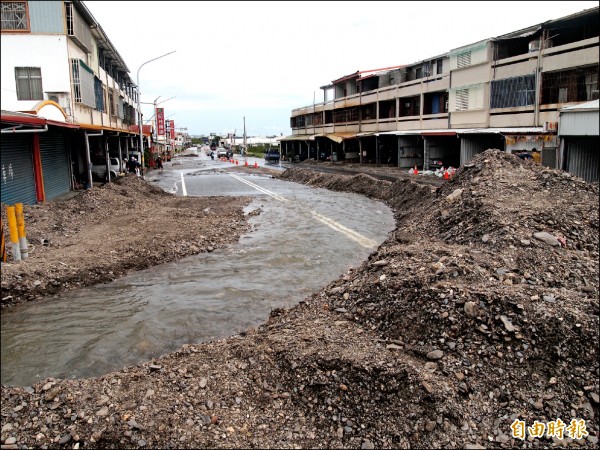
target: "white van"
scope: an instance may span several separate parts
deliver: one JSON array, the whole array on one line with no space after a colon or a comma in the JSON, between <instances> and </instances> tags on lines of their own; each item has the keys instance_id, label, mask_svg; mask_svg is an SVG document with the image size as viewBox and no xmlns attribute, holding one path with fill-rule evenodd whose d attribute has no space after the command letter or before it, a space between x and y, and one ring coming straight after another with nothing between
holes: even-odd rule
<instances>
[{"instance_id":1,"label":"white van","mask_svg":"<svg viewBox=\"0 0 600 450\"><path fill-rule=\"evenodd\" d=\"M93 159L92 162L91 172L94 177L100 180L107 180L106 159ZM116 179L120 171L119 159L114 157L110 157L110 175L111 179Z\"/></svg>"}]
</instances>

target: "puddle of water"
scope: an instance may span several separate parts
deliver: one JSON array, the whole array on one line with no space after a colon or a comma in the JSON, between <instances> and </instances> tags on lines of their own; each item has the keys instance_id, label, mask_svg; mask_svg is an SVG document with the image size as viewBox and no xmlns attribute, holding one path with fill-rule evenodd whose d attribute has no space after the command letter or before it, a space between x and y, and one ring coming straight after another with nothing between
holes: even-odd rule
<instances>
[{"instance_id":1,"label":"puddle of water","mask_svg":"<svg viewBox=\"0 0 600 450\"><path fill-rule=\"evenodd\" d=\"M177 349L183 344L219 339L263 323L272 309L279 307L291 307L365 259L394 227L393 213L386 205L359 196L311 188L279 180L271 180L269 187L281 182L279 193L295 201L285 203L269 197L255 198L247 210L260 208L260 214L249 219L254 231L241 237L238 243L227 248L191 257L131 274L108 284L87 288L33 305L20 305L1 313L1 384L28 386L49 377L70 378L98 376L123 367L139 363ZM310 210L321 214L373 241L374 247L365 247L316 219Z\"/></svg>"}]
</instances>

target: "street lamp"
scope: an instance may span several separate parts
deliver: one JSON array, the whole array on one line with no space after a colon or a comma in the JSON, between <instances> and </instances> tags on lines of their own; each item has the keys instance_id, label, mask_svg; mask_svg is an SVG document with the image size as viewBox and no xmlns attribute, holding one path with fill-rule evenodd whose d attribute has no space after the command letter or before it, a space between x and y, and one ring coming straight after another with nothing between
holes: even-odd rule
<instances>
[{"instance_id":1,"label":"street lamp","mask_svg":"<svg viewBox=\"0 0 600 450\"><path fill-rule=\"evenodd\" d=\"M137 72L137 78L138 100L138 116L139 136L140 146L141 164L141 168L142 178L144 178L144 157L143 134L142 114L141 109L141 96L139 78L139 73L142 67L147 64L151 62L169 55L176 52L172 51L165 54L147 61L140 65Z\"/></svg>"}]
</instances>

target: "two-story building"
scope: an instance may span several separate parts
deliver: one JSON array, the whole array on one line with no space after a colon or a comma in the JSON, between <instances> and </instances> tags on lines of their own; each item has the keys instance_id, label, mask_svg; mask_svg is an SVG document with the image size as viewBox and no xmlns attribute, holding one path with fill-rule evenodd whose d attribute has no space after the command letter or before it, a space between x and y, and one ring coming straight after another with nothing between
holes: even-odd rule
<instances>
[{"instance_id":1,"label":"two-story building","mask_svg":"<svg viewBox=\"0 0 600 450\"><path fill-rule=\"evenodd\" d=\"M497 148L509 152L537 149L541 151L543 164L564 169L578 167L576 174L590 181L598 180L598 136L595 146L568 153L561 152L558 134L559 109L598 99L599 41L599 8L593 8L497 37L481 40L408 65L358 72L339 78L322 87L324 102L294 109L291 115L292 135L282 138L282 153L289 159L311 159L394 165L399 167L428 169L443 166L457 167L488 148ZM580 157L595 163L583 164L568 159Z\"/></svg>"},{"instance_id":2,"label":"two-story building","mask_svg":"<svg viewBox=\"0 0 600 450\"><path fill-rule=\"evenodd\" d=\"M137 86L130 77L127 65L87 7L79 0L67 1L1 0L1 110L2 139L1 144L1 196L4 203L20 202L30 204L59 197L73 189L92 186L91 164L107 164L110 155L125 160L130 151L139 146L137 119ZM150 127L144 127L145 140L150 134Z\"/></svg>"}]
</instances>

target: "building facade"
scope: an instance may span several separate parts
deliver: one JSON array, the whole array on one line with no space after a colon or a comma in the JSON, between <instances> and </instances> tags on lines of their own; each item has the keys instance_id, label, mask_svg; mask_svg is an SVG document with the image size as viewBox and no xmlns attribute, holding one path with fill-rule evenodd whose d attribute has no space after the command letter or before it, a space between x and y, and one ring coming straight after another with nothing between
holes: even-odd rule
<instances>
[{"instance_id":1,"label":"building facade","mask_svg":"<svg viewBox=\"0 0 600 450\"><path fill-rule=\"evenodd\" d=\"M107 164L110 156L127 160L130 151L139 150L139 137L137 123L138 88L129 75L129 69L103 30L83 2L78 0L24 1L2 1L1 41L2 61L0 75L2 86L1 108L2 112L1 162L2 166L2 203L22 202L28 204L50 200L75 189L92 186L91 164ZM144 142L149 145L151 132L144 127Z\"/></svg>"},{"instance_id":2,"label":"building facade","mask_svg":"<svg viewBox=\"0 0 600 450\"><path fill-rule=\"evenodd\" d=\"M321 88L324 93L324 102L294 109L290 121L292 135L282 138L282 153L289 159L311 159L394 165L399 167L428 169L443 166L458 166L467 162L476 154L490 148L496 148L509 152L536 149L541 151L543 164L553 167L565 168L557 132L561 108L598 99L599 43L599 8L593 8L501 36L476 42L412 64L354 73L335 80Z\"/></svg>"}]
</instances>

